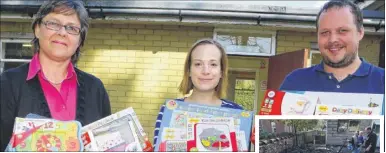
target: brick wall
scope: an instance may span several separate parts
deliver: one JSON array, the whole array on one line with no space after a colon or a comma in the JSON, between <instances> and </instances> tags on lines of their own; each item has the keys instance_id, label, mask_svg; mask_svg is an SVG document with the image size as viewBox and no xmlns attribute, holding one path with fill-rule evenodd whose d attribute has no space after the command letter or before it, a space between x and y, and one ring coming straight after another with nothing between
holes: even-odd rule
<instances>
[{"instance_id":1,"label":"brick wall","mask_svg":"<svg viewBox=\"0 0 386 153\"><path fill-rule=\"evenodd\" d=\"M277 44L276 53L278 54L299 50L303 48L311 48L311 44L312 42L316 43L317 41L317 36L315 32L311 32L289 31L278 31L277 34ZM365 58L365 60L373 64L378 66L379 62L380 42L384 37L385 36L372 36L366 35L361 41L359 47L359 56Z\"/></svg>"}]
</instances>

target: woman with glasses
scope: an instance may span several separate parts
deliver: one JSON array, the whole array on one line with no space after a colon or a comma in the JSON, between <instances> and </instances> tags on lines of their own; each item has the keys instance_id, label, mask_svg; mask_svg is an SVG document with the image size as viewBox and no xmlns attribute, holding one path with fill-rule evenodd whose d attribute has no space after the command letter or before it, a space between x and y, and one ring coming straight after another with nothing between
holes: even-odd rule
<instances>
[{"instance_id":1,"label":"woman with glasses","mask_svg":"<svg viewBox=\"0 0 386 153\"><path fill-rule=\"evenodd\" d=\"M32 113L63 121L72 120L80 121L84 125L88 124L111 114L109 98L107 93L101 80L90 74L84 72L74 67L80 55L80 48L83 46L88 28L88 15L86 10L81 1L75 0L54 0L45 2L40 8L32 24L32 28L35 37L32 42L35 53L30 63L8 70L1 74L0 91L1 92L0 99L0 126L0 151L4 150L11 137L15 117L25 117L27 114Z\"/></svg>"}]
</instances>

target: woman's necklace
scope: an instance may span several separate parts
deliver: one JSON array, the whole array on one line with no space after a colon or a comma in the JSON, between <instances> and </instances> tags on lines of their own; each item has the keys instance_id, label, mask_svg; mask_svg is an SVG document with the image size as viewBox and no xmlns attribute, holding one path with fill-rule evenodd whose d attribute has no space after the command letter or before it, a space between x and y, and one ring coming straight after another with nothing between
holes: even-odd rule
<instances>
[{"instance_id":1,"label":"woman's necklace","mask_svg":"<svg viewBox=\"0 0 386 153\"><path fill-rule=\"evenodd\" d=\"M64 79L60 82L56 83L57 82L53 82L47 79L47 81L54 85L58 85L63 84L61 83L65 80Z\"/></svg>"},{"instance_id":2,"label":"woman's necklace","mask_svg":"<svg viewBox=\"0 0 386 153\"><path fill-rule=\"evenodd\" d=\"M48 78L45 79L53 85L58 85L62 84L65 79L64 79L61 81L57 83L55 82L50 81ZM66 75L66 77L68 73L67 71Z\"/></svg>"}]
</instances>

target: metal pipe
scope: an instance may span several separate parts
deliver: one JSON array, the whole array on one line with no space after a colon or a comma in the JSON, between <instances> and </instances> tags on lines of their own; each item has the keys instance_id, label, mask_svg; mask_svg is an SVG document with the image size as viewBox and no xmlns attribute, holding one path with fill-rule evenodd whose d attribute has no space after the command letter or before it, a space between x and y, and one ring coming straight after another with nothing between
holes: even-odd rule
<instances>
[{"instance_id":1,"label":"metal pipe","mask_svg":"<svg viewBox=\"0 0 386 153\"><path fill-rule=\"evenodd\" d=\"M124 13L131 14L138 14L155 15L179 15L179 10L171 10L153 9L102 9L97 9L93 8L88 10L92 13L111 13L126 14Z\"/></svg>"},{"instance_id":2,"label":"metal pipe","mask_svg":"<svg viewBox=\"0 0 386 153\"><path fill-rule=\"evenodd\" d=\"M166 15L177 16L181 18L181 22L183 22L184 17L204 17L213 18L210 20L216 20L216 17L225 18L242 19L255 20L259 23L262 19L266 21L273 20L294 21L315 22L316 20L316 15L304 15L300 14L296 15L292 14L287 14L271 12L262 13L246 12L240 12L240 10L230 11L224 11L214 10L208 11L204 10L189 10L185 8L175 9L157 8L159 9L143 8L135 8L131 9L127 8L106 8L105 5L101 5L101 8L96 8L96 4L95 7L90 7L89 9L90 13L98 13L105 14L103 13L122 15L129 14L160 15ZM0 2L7 5L1 7L3 9L14 6L26 7L31 6L37 6L28 1L4 1ZM364 25L375 26L379 29L385 26L384 19L364 19ZM138 5L137 2L131 2L133 7L134 6ZM11 16L1 16L1 18L6 18ZM105 16L97 16L102 18ZM196 7L197 9L200 7Z\"/></svg>"},{"instance_id":3,"label":"metal pipe","mask_svg":"<svg viewBox=\"0 0 386 153\"><path fill-rule=\"evenodd\" d=\"M316 17L312 16L307 16L301 15L303 16L295 15L273 14L253 13L247 13L233 12L229 12L209 11L205 11L187 10L181 10L181 15L184 16L197 16L216 17L229 17L240 18L259 19L275 19L292 20L296 18L297 20L304 21L315 21L316 19Z\"/></svg>"},{"instance_id":4,"label":"metal pipe","mask_svg":"<svg viewBox=\"0 0 386 153\"><path fill-rule=\"evenodd\" d=\"M26 63L31 61L32 60L24 59L0 59L0 62L25 62Z\"/></svg>"},{"instance_id":5,"label":"metal pipe","mask_svg":"<svg viewBox=\"0 0 386 153\"><path fill-rule=\"evenodd\" d=\"M250 13L236 12L231 12L209 11L187 10L174 10L152 9L90 9L90 13L97 13L122 14L140 14L153 15L151 14L158 15L173 15L180 16L183 18L186 16L191 16L210 17L214 18L215 17L234 18L260 20L282 20L295 21L316 22L316 16L295 15L277 14ZM364 19L363 23L364 25L379 26L385 26L384 20L376 19Z\"/></svg>"}]
</instances>

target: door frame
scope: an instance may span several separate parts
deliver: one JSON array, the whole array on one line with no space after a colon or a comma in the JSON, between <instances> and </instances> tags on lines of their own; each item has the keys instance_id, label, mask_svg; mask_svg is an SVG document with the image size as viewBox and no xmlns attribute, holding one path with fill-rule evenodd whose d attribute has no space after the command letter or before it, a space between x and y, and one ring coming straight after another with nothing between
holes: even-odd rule
<instances>
[{"instance_id":1,"label":"door frame","mask_svg":"<svg viewBox=\"0 0 386 153\"><path fill-rule=\"evenodd\" d=\"M256 87L256 82L260 82L258 77L256 76L259 76L259 71L260 73L259 69L247 68L235 68L229 67L228 69L228 73L229 71L233 71L250 72L254 72L255 74L255 90L253 104L253 111L257 112L257 107L258 109L257 102L259 97L258 92L259 89L257 85Z\"/></svg>"}]
</instances>

